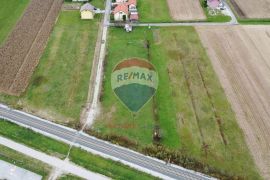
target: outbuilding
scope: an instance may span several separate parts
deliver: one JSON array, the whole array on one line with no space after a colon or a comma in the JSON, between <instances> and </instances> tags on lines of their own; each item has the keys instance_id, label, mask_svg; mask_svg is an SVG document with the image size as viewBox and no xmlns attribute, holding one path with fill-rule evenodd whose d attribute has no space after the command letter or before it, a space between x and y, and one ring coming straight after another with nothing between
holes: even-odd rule
<instances>
[{"instance_id":1,"label":"outbuilding","mask_svg":"<svg viewBox=\"0 0 270 180\"><path fill-rule=\"evenodd\" d=\"M81 19L93 19L94 17L96 8L89 3L84 4L82 7L81 5L80 11L81 15Z\"/></svg>"}]
</instances>

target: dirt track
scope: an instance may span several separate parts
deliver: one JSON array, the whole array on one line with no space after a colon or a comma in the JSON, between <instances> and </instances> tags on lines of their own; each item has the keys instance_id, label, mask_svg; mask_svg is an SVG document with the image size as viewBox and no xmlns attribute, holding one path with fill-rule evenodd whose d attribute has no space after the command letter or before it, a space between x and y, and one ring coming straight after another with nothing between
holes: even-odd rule
<instances>
[{"instance_id":1,"label":"dirt track","mask_svg":"<svg viewBox=\"0 0 270 180\"><path fill-rule=\"evenodd\" d=\"M198 0L167 0L168 5L170 10L170 13L173 19L177 21L186 20L205 20L206 18L206 17L200 4L200 1Z\"/></svg>"},{"instance_id":2,"label":"dirt track","mask_svg":"<svg viewBox=\"0 0 270 180\"><path fill-rule=\"evenodd\" d=\"M197 27L197 30L207 51L215 70L218 75L222 85L225 90L227 96L232 105L237 117L238 123L244 133L247 143L257 165L262 175L266 179L270 179L270 95L270 50L270 26L236 26L234 27Z\"/></svg>"},{"instance_id":3,"label":"dirt track","mask_svg":"<svg viewBox=\"0 0 270 180\"><path fill-rule=\"evenodd\" d=\"M46 43L55 21L62 4L62 0L32 0L21 19L16 25L12 32L5 43L0 49L0 63L1 67L0 72L0 92L4 92L8 94L16 95L20 95L26 88L33 72L45 47Z\"/></svg>"},{"instance_id":4,"label":"dirt track","mask_svg":"<svg viewBox=\"0 0 270 180\"><path fill-rule=\"evenodd\" d=\"M238 14L241 18L270 18L270 0L230 0Z\"/></svg>"}]
</instances>

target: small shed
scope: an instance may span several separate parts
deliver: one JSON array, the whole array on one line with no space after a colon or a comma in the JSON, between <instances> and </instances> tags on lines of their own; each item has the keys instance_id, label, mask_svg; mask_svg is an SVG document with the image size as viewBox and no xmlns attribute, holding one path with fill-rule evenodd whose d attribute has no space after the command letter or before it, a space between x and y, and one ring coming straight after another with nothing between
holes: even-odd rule
<instances>
[{"instance_id":1,"label":"small shed","mask_svg":"<svg viewBox=\"0 0 270 180\"><path fill-rule=\"evenodd\" d=\"M87 4L82 5L80 9L81 17L81 19L93 19L94 17L96 8L92 5L89 3L85 3Z\"/></svg>"}]
</instances>

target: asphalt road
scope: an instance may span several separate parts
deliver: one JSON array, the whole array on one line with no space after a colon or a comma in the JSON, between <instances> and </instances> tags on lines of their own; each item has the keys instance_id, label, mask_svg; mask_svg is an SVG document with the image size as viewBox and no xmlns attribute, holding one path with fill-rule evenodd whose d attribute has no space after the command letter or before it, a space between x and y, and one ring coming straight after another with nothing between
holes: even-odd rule
<instances>
[{"instance_id":1,"label":"asphalt road","mask_svg":"<svg viewBox=\"0 0 270 180\"><path fill-rule=\"evenodd\" d=\"M51 122L43 120L37 117L29 115L25 113L8 108L9 107L0 106L0 116L4 119L9 120L18 124L33 128L46 133L57 137L71 143L75 143L82 147L88 148L101 153L122 161L128 162L134 167L138 166L146 170L145 172L150 171L163 175L163 178L168 179L200 179L204 180L213 178L207 176L196 172L179 167L172 165L168 165L164 162L138 153L125 148L114 145L105 141L100 140L85 134L77 131L73 129L67 128Z\"/></svg>"}]
</instances>

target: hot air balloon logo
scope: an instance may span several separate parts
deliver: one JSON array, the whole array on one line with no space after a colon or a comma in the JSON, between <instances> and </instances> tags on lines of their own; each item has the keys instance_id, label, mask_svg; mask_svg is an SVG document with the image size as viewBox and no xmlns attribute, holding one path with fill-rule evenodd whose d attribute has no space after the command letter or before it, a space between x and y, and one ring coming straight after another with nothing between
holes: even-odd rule
<instances>
[{"instance_id":1,"label":"hot air balloon logo","mask_svg":"<svg viewBox=\"0 0 270 180\"><path fill-rule=\"evenodd\" d=\"M115 94L119 99L132 113L136 113L153 97L156 92L158 85L158 75L153 65L150 63L148 61L136 58L131 58L133 59L128 59L123 61L116 65L116 66L113 70L111 77L111 82L112 88Z\"/></svg>"}]
</instances>

